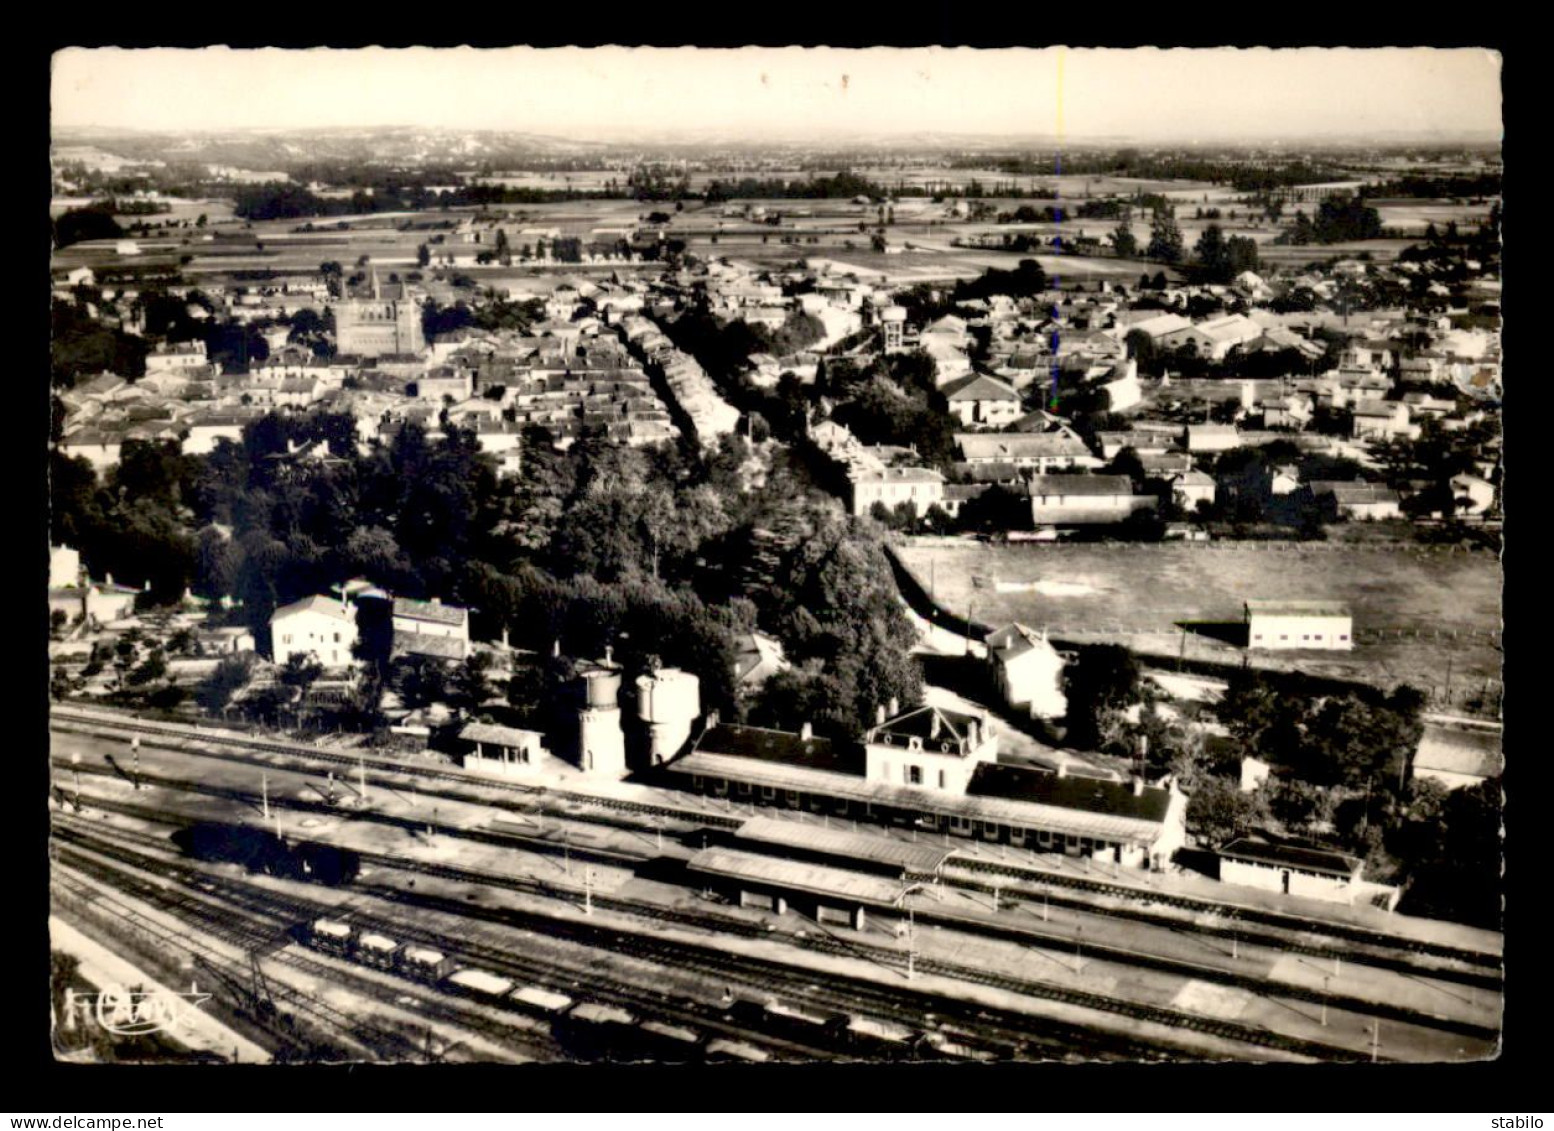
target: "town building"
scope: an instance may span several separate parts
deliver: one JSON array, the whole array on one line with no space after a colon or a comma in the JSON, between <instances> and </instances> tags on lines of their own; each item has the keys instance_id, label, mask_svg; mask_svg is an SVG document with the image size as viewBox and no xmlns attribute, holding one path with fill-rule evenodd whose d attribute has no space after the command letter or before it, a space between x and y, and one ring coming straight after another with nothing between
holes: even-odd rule
<instances>
[{"instance_id":1,"label":"town building","mask_svg":"<svg viewBox=\"0 0 1554 1131\"><path fill-rule=\"evenodd\" d=\"M1102 461L1091 454L1082 441L1070 432L1060 430L1051 432L1021 433L955 433L955 442L967 464L1006 463L1042 474L1053 471L1102 466Z\"/></svg>"},{"instance_id":2,"label":"town building","mask_svg":"<svg viewBox=\"0 0 1554 1131\"><path fill-rule=\"evenodd\" d=\"M969 374L946 384L941 390L950 413L960 419L961 425L1000 428L1018 419L1024 412L1020 396L1010 385L995 378L979 374Z\"/></svg>"},{"instance_id":3,"label":"town building","mask_svg":"<svg viewBox=\"0 0 1554 1131\"><path fill-rule=\"evenodd\" d=\"M270 619L272 661L279 666L285 666L293 655L312 655L327 669L344 668L353 662L352 647L357 639L357 626L354 611L348 603L319 595L314 595L275 610Z\"/></svg>"},{"instance_id":4,"label":"town building","mask_svg":"<svg viewBox=\"0 0 1554 1131\"><path fill-rule=\"evenodd\" d=\"M459 739L470 746L463 759L465 769L504 774L520 773L537 767L547 756L544 744L544 736L539 732L484 723L474 722L466 725L459 732Z\"/></svg>"},{"instance_id":5,"label":"town building","mask_svg":"<svg viewBox=\"0 0 1554 1131\"><path fill-rule=\"evenodd\" d=\"M1336 481L1313 481L1310 485L1313 498L1329 519L1347 518L1363 521L1371 521L1401 517L1401 503L1397 492L1384 484L1355 480L1350 482Z\"/></svg>"},{"instance_id":6,"label":"town building","mask_svg":"<svg viewBox=\"0 0 1554 1131\"><path fill-rule=\"evenodd\" d=\"M380 284L375 267L369 269L371 295L366 298L347 297L334 304L338 354L348 356L374 358L389 356L419 355L426 349L419 305L408 296L406 285L398 283Z\"/></svg>"},{"instance_id":7,"label":"town building","mask_svg":"<svg viewBox=\"0 0 1554 1131\"><path fill-rule=\"evenodd\" d=\"M1048 641L1045 631L1039 633L1024 625L1012 623L989 634L985 639L987 659L997 686L1006 704L1033 717L1060 718L1067 713L1067 701L1063 691L1064 659Z\"/></svg>"},{"instance_id":8,"label":"town building","mask_svg":"<svg viewBox=\"0 0 1554 1131\"><path fill-rule=\"evenodd\" d=\"M1141 510L1154 509L1158 501L1152 496L1135 495L1131 479L1126 476L1070 474L1034 476L1029 482L1033 524L1039 525L1087 525L1116 523Z\"/></svg>"},{"instance_id":9,"label":"town building","mask_svg":"<svg viewBox=\"0 0 1554 1131\"><path fill-rule=\"evenodd\" d=\"M469 613L467 609L443 604L438 597L427 601L396 597L392 604L393 656L424 655L459 662L470 654Z\"/></svg>"},{"instance_id":10,"label":"town building","mask_svg":"<svg viewBox=\"0 0 1554 1131\"><path fill-rule=\"evenodd\" d=\"M903 503L912 502L920 515L943 500L945 478L936 470L919 467L896 467L892 468L850 468L848 477L851 490L851 514L866 515L877 502L891 510Z\"/></svg>"},{"instance_id":11,"label":"town building","mask_svg":"<svg viewBox=\"0 0 1554 1131\"><path fill-rule=\"evenodd\" d=\"M1348 605L1336 601L1248 599L1245 603L1245 614L1248 633L1248 647L1254 649L1303 649L1348 650L1353 648L1352 614Z\"/></svg>"}]
</instances>

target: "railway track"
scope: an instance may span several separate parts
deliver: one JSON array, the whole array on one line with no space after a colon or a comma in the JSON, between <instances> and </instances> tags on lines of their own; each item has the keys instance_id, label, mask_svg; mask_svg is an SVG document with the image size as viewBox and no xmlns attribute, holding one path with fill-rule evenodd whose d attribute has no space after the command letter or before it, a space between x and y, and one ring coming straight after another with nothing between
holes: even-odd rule
<instances>
[{"instance_id":1,"label":"railway track","mask_svg":"<svg viewBox=\"0 0 1554 1131\"><path fill-rule=\"evenodd\" d=\"M716 964L719 981L750 995L765 995L824 1009L858 1013L929 1029L936 1019L950 1018L972 1027L1006 1051L1039 1050L1057 1059L1080 1050L1090 1059L1165 1060L1159 1045L1126 1039L1062 1022L1047 1022L1016 1011L991 1011L938 994L896 990L806 967L731 956L714 946L660 945L624 928L509 909L474 908L453 898L409 893L393 886L354 884L395 903L496 922L680 970L690 969L703 973ZM527 960L510 950L414 927L397 918L393 925L373 926L400 939L459 954L483 967L567 992L581 981L593 997L748 1040L752 1030L720 1020L719 1010L688 1011L665 1001L661 989L600 982L597 970L585 962L559 965L552 960ZM142 867L155 866L176 880L230 890L235 882L100 842L95 850ZM273 917L278 909L298 922L337 913L330 904L293 897L280 899L263 889L242 897ZM779 1053L806 1058L848 1056L849 1049L782 1042L763 1030L756 1038ZM90 825L71 833L97 840L101 829ZM159 850L165 847L155 838L131 832L129 839L143 839ZM1192 1057L1192 1049L1172 1049L1170 1060ZM761 929L741 922L745 934L765 935ZM845 943L834 949L849 954Z\"/></svg>"},{"instance_id":2,"label":"railway track","mask_svg":"<svg viewBox=\"0 0 1554 1131\"><path fill-rule=\"evenodd\" d=\"M1106 943L1094 938L1086 944L1091 956L1124 965L1184 976L1295 1000L1311 1002L1382 1019L1433 1028L1478 1040L1495 1040L1499 1030L1456 1017L1287 982L1275 983L1219 965L1194 962L1179 956L1166 956ZM502 888L542 897L576 899L573 889L533 878L501 874L435 862L411 862L389 853L357 852L362 861L377 867L406 870L462 884ZM709 913L694 915L643 900L598 894L591 897L595 905L641 918L645 917L700 929L756 937L764 931L742 919ZM925 922L1032 945L1053 944L1066 949L1074 939L1063 933L939 914L925 908L918 916ZM94 800L94 804L136 817L164 823L178 820L151 808L123 802ZM595 850L593 856L609 863L638 863L641 859ZM825 950L828 946L827 935L804 940L807 948ZM299 807L331 811L324 803L299 803ZM997 985L986 973L967 979ZM396 823L419 829L419 822L395 819ZM555 844L542 841L537 846L553 852ZM253 800L245 795L233 795L246 802ZM214 790L225 796L233 791Z\"/></svg>"},{"instance_id":3,"label":"railway track","mask_svg":"<svg viewBox=\"0 0 1554 1131\"><path fill-rule=\"evenodd\" d=\"M1009 876L1028 882L1200 914L1224 915L1230 906L1235 926L1192 923L1189 928L1204 934L1261 941L1290 952L1320 958L1347 960L1494 990L1500 988L1500 958L1495 955L1324 920L1316 921L1275 911L1239 906L1155 890L1143 892L1136 887L970 857L957 857L948 866L971 874L953 884L987 892L996 885L973 877ZM487 799L475 799L477 803L530 811L550 797L624 814L679 820L702 828L733 829L743 823L743 818L657 804L562 791L375 758L367 761L374 769L447 780L515 793L533 799L530 804L509 806ZM171 748L199 755L249 762L235 750L261 751L354 768L362 758L296 744L205 732L179 725L133 720L103 720L78 713L66 716L84 720L90 726L177 737ZM495 833L472 829L449 829L452 834L489 843L523 843L534 850L554 852L555 842L510 831ZM1181 921L1150 915L1145 907L1122 908L1089 904L1086 911L1183 928ZM643 831L639 824L571 810L544 814L556 818ZM650 854L609 853L606 849L578 847L578 857L614 862L647 860ZM1388 951L1458 963L1474 969L1418 965ZM227 756L185 746L190 741L225 744L235 751ZM328 805L288 802L292 806L334 812ZM409 826L425 824L376 814L373 819L386 819ZM226 791L234 800L252 800L234 791ZM1335 942L1324 944L1312 936L1327 936ZM191 788L170 780L162 783L179 788ZM1248 930L1254 923L1262 932Z\"/></svg>"},{"instance_id":4,"label":"railway track","mask_svg":"<svg viewBox=\"0 0 1554 1131\"><path fill-rule=\"evenodd\" d=\"M648 959L670 967L712 971L733 983L747 983L757 971L765 981L793 981L796 972L790 964L731 953L715 945L662 937L649 929L633 930L619 925L610 927L527 911L476 907L447 897L408 894L390 885L386 890L396 901L517 926ZM1319 1059L1355 1061L1364 1057L1353 1050L1294 1037L1251 1026L1058 985L995 974L982 969L935 961L921 968L955 980L980 984L1038 999L1105 1012L1248 1045ZM594 905L699 930L727 931L731 925L725 916L711 917L615 897L597 897ZM897 948L870 946L820 934L804 939L807 948L838 956L867 959L894 969L905 964ZM482 874L441 864L426 865L385 856L370 857L377 866L439 877L463 884L482 884ZM996 1013L985 1009L968 1011L965 1003L936 997L940 1016L948 1011L981 1028ZM1017 1033L1028 1033L1032 1021L1027 1014L1005 1011L1005 1027ZM799 976L807 986L837 976L803 967ZM739 921L737 930L744 935L765 934L759 927ZM382 885L358 881L354 887L377 891ZM847 998L858 996L854 980L848 979ZM505 877L494 877L500 887ZM1079 1038L1069 1034L1069 1045ZM1075 1034L1088 1031L1074 1026Z\"/></svg>"},{"instance_id":5,"label":"railway track","mask_svg":"<svg viewBox=\"0 0 1554 1131\"><path fill-rule=\"evenodd\" d=\"M295 924L274 905L250 900L239 906L231 899L218 899L198 886L177 892L137 874L121 861L118 866L106 864L95 853L91 855L63 846L60 851L67 866L93 874L123 893L160 908L198 927L201 933L323 981L347 986L351 991L394 1006L406 995L402 987L387 987L346 967L344 972L306 951L280 951L292 941L287 932ZM291 1007L314 1015L378 1060L425 1060L427 1051L419 1036L371 1023L320 1000L312 1000L287 987L274 995ZM442 1021L480 1034L504 1046L532 1054L533 1059L562 1060L559 1049L553 1042L512 1026L496 1024L478 1014L453 1008L422 994L415 1010L428 1021ZM229 981L243 981L247 971L231 972L236 963L212 959L213 951L180 934L175 936L205 964L225 973Z\"/></svg>"}]
</instances>

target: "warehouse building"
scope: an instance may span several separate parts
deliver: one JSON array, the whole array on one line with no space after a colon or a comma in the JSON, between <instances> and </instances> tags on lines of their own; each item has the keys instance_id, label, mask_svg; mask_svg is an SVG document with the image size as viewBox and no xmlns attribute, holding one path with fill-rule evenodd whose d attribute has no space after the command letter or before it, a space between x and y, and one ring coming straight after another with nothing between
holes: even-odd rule
<instances>
[{"instance_id":1,"label":"warehouse building","mask_svg":"<svg viewBox=\"0 0 1554 1131\"><path fill-rule=\"evenodd\" d=\"M1348 605L1333 601L1291 600L1253 600L1245 601L1248 647L1252 649L1303 649L1348 650L1353 648L1352 614Z\"/></svg>"}]
</instances>

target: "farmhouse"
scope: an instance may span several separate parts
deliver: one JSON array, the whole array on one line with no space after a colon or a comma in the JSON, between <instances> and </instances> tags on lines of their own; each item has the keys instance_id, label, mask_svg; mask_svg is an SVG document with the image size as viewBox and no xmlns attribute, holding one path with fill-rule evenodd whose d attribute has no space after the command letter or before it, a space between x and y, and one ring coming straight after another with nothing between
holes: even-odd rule
<instances>
[{"instance_id":1,"label":"farmhouse","mask_svg":"<svg viewBox=\"0 0 1554 1131\"><path fill-rule=\"evenodd\" d=\"M1173 475L1170 480L1173 499L1178 506L1191 510L1200 502L1214 502L1216 495L1217 485L1213 477L1200 470L1189 470Z\"/></svg>"},{"instance_id":2,"label":"farmhouse","mask_svg":"<svg viewBox=\"0 0 1554 1131\"><path fill-rule=\"evenodd\" d=\"M1248 647L1252 649L1307 649L1352 650L1352 615L1348 605L1333 601L1248 599L1244 604L1248 633Z\"/></svg>"}]
</instances>

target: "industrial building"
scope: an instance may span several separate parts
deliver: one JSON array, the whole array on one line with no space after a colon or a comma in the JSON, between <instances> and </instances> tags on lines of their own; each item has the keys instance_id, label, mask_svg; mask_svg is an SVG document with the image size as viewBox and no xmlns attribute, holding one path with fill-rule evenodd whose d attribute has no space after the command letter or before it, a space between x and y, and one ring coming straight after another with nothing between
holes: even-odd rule
<instances>
[{"instance_id":1,"label":"industrial building","mask_svg":"<svg viewBox=\"0 0 1554 1131\"><path fill-rule=\"evenodd\" d=\"M1303 600L1252 600L1245 601L1245 613L1248 635L1248 647L1252 649L1303 649L1348 650L1353 648L1352 615L1349 606L1340 602Z\"/></svg>"}]
</instances>

